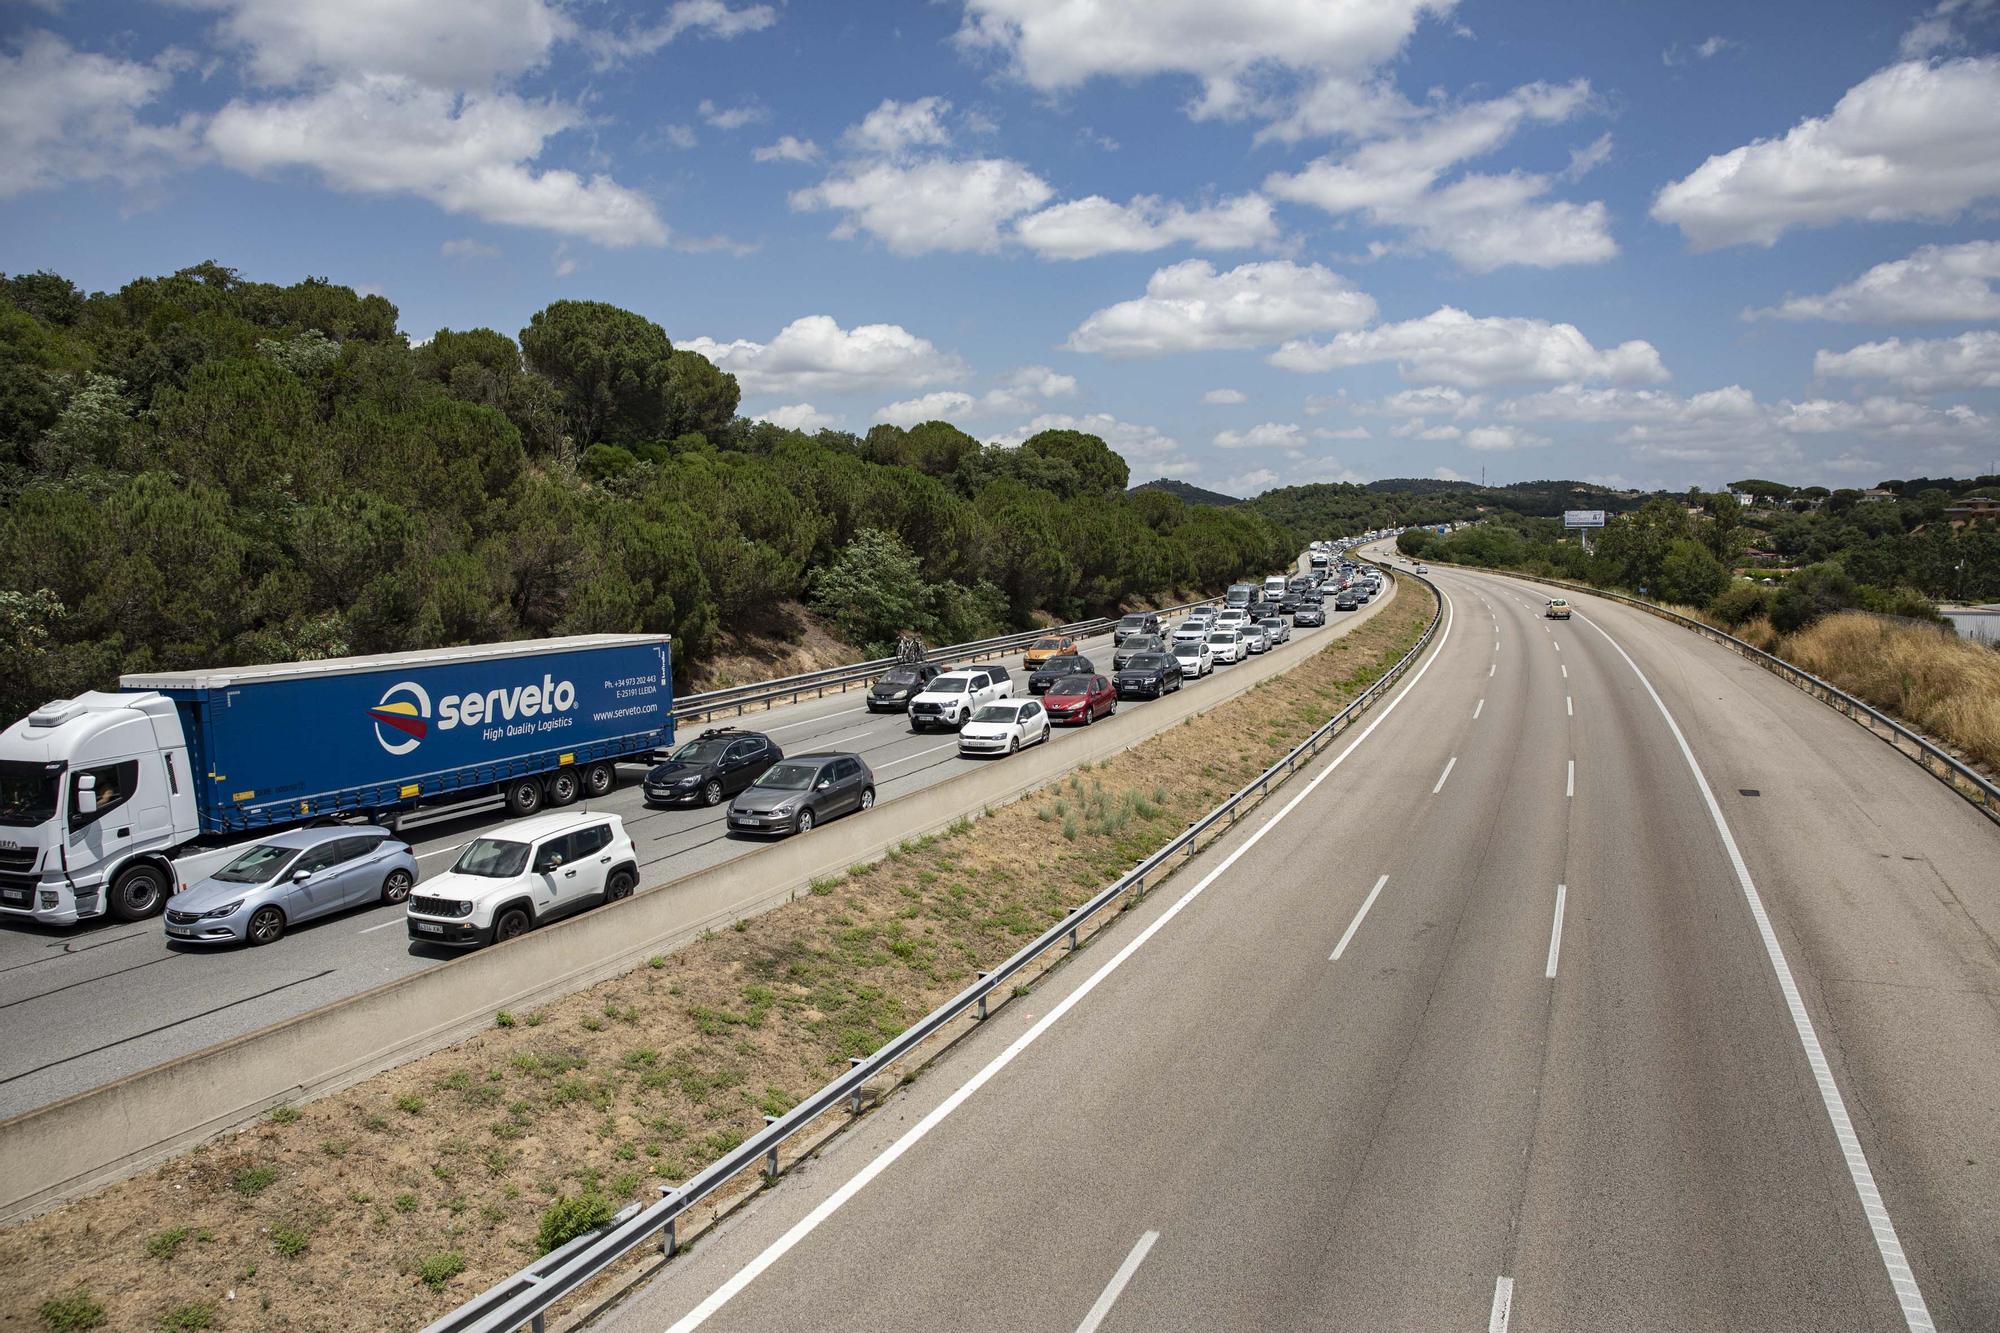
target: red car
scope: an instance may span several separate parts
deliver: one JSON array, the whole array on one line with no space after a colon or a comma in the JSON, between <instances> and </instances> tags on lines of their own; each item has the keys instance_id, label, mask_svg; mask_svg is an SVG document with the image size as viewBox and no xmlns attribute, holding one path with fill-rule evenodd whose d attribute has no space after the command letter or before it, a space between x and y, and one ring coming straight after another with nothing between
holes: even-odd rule
<instances>
[{"instance_id":1,"label":"red car","mask_svg":"<svg viewBox=\"0 0 2000 1333\"><path fill-rule=\"evenodd\" d=\"M1088 724L1100 716L1108 716L1115 712L1118 694L1109 679L1101 675L1075 675L1058 680L1043 697L1042 701L1052 722L1059 724Z\"/></svg>"}]
</instances>

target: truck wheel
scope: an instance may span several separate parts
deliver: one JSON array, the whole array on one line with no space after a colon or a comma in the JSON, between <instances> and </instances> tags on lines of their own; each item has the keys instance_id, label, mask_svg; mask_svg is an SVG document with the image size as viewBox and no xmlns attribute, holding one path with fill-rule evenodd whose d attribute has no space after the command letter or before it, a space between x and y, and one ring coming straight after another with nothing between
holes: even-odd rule
<instances>
[{"instance_id":1,"label":"truck wheel","mask_svg":"<svg viewBox=\"0 0 2000 1333\"><path fill-rule=\"evenodd\" d=\"M135 922L157 914L163 907L167 897L167 883L164 875L155 865L140 863L125 868L114 880L108 909L113 918L122 922Z\"/></svg>"},{"instance_id":2,"label":"truck wheel","mask_svg":"<svg viewBox=\"0 0 2000 1333\"><path fill-rule=\"evenodd\" d=\"M385 904L393 905L405 902L410 895L413 885L413 878L408 870L398 869L391 872L385 879L380 900Z\"/></svg>"},{"instance_id":3,"label":"truck wheel","mask_svg":"<svg viewBox=\"0 0 2000 1333\"><path fill-rule=\"evenodd\" d=\"M617 777L615 765L608 762L600 762L589 765L583 772L583 789L586 796L593 799L604 796L613 790L617 784Z\"/></svg>"},{"instance_id":4,"label":"truck wheel","mask_svg":"<svg viewBox=\"0 0 2000 1333\"><path fill-rule=\"evenodd\" d=\"M621 869L612 874L607 884L606 901L616 901L630 896L635 886L635 877L632 871Z\"/></svg>"},{"instance_id":5,"label":"truck wheel","mask_svg":"<svg viewBox=\"0 0 2000 1333\"><path fill-rule=\"evenodd\" d=\"M246 942L253 946L266 945L277 941L284 933L285 923L282 912L274 906L265 906L254 913L246 928Z\"/></svg>"},{"instance_id":6,"label":"truck wheel","mask_svg":"<svg viewBox=\"0 0 2000 1333\"><path fill-rule=\"evenodd\" d=\"M540 809L543 803L543 787L538 779L521 779L509 784L505 792L506 805L510 814L518 817L532 815Z\"/></svg>"},{"instance_id":7,"label":"truck wheel","mask_svg":"<svg viewBox=\"0 0 2000 1333\"><path fill-rule=\"evenodd\" d=\"M545 786L546 802L551 808L566 806L576 800L579 793L580 783L575 770L567 768L559 770L547 778Z\"/></svg>"},{"instance_id":8,"label":"truck wheel","mask_svg":"<svg viewBox=\"0 0 2000 1333\"><path fill-rule=\"evenodd\" d=\"M497 943L515 938L524 933L531 927L532 923L526 911L517 907L504 909L496 920L493 929L493 942Z\"/></svg>"}]
</instances>

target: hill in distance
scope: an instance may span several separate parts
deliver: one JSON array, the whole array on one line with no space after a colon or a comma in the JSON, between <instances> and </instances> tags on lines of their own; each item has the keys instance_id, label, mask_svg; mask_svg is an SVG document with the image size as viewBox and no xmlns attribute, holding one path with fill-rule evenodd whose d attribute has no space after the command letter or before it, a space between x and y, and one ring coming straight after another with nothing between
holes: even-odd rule
<instances>
[{"instance_id":1,"label":"hill in distance","mask_svg":"<svg viewBox=\"0 0 2000 1333\"><path fill-rule=\"evenodd\" d=\"M1160 478L1129 487L1129 493L1149 491L1160 491L1174 496L1191 505L1204 505L1220 507L1234 506L1242 503L1241 499L1218 492L1201 488L1179 480Z\"/></svg>"}]
</instances>

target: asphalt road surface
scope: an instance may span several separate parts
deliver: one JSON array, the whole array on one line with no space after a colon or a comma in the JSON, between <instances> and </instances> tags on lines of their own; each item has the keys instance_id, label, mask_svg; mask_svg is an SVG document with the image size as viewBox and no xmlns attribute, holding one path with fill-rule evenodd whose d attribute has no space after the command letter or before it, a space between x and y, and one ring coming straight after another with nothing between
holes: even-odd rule
<instances>
[{"instance_id":1,"label":"asphalt road surface","mask_svg":"<svg viewBox=\"0 0 2000 1333\"><path fill-rule=\"evenodd\" d=\"M1646 614L1582 595L1572 622L1545 621L1534 584L1438 571L1452 617L1443 642L1373 721L1043 984L841 1140L678 1259L604 1321L617 1331L829 1329L1857 1330L2000 1329L2000 828L1862 729L1738 657Z\"/></svg>"},{"instance_id":2,"label":"asphalt road surface","mask_svg":"<svg viewBox=\"0 0 2000 1333\"><path fill-rule=\"evenodd\" d=\"M0 1048L0 1117L15 1115L452 959L454 951L408 941L401 907L377 907L304 924L271 945L256 949L168 944L158 918L133 925L102 922L58 930L13 922L0 923L0 1017L10 1037ZM867 713L860 689L682 729L684 739L712 726L735 724L769 733L789 754L831 749L859 752L876 773L880 800L891 801L948 779L968 764L996 761L960 759L952 733L911 733L905 715ZM763 842L728 836L722 806L711 809L647 809L638 784L644 766L626 766L621 788L596 805L621 814L640 851L643 884L650 887L759 849ZM497 811L410 831L424 877L448 870L461 844L507 820ZM1109 634L1085 641L1085 654L1108 673L1113 649ZM1185 684L1197 692L1243 667L1223 666L1210 678ZM1027 691L1019 653L1001 657L1016 671L1018 694ZM1281 654L1326 632L1300 629ZM1367 617L1329 613L1332 629ZM1051 743L1061 747L1070 729L1057 728ZM1145 710L1143 701L1125 701L1120 708Z\"/></svg>"}]
</instances>

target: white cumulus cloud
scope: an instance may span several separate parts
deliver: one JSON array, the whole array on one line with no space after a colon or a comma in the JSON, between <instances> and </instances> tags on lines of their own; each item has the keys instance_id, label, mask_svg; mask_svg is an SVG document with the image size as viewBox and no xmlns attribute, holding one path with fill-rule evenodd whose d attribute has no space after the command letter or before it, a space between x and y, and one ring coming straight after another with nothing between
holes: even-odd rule
<instances>
[{"instance_id":1,"label":"white cumulus cloud","mask_svg":"<svg viewBox=\"0 0 2000 1333\"><path fill-rule=\"evenodd\" d=\"M2000 320L2000 291L1995 290L1995 280L2000 278L2000 241L1977 241L1951 246L1926 245L1904 258L1875 265L1853 281L1821 295L1790 298L1773 309L1745 312L1749 316L1766 315L1787 319L1815 319L1876 323Z\"/></svg>"},{"instance_id":2,"label":"white cumulus cloud","mask_svg":"<svg viewBox=\"0 0 2000 1333\"><path fill-rule=\"evenodd\" d=\"M1208 261L1190 260L1156 271L1149 280L1145 295L1093 312L1071 333L1067 346L1076 351L1131 356L1200 350L1266 346L1310 332L1355 328L1368 322L1377 311L1374 300L1334 272L1316 264L1302 265L1283 260L1246 264L1221 273Z\"/></svg>"},{"instance_id":3,"label":"white cumulus cloud","mask_svg":"<svg viewBox=\"0 0 2000 1333\"><path fill-rule=\"evenodd\" d=\"M544 64L553 46L578 31L562 6L543 0L188 0L194 7L219 13L218 35L224 44L246 49L251 78L266 86L283 86L316 79L356 76L395 76L440 89L479 90Z\"/></svg>"},{"instance_id":4,"label":"white cumulus cloud","mask_svg":"<svg viewBox=\"0 0 2000 1333\"><path fill-rule=\"evenodd\" d=\"M1096 435L1115 451L1130 462L1144 462L1150 470L1167 476L1192 471L1193 467L1180 458L1181 443L1155 426L1124 421L1109 413L1100 412L1081 415L1053 413L1039 415L1013 430L991 437L990 443L1017 446L1032 436L1046 430L1072 430Z\"/></svg>"},{"instance_id":5,"label":"white cumulus cloud","mask_svg":"<svg viewBox=\"0 0 2000 1333\"><path fill-rule=\"evenodd\" d=\"M2000 389L2000 331L1968 331L1952 338L1906 340L1898 338L1863 344L1844 351L1821 350L1815 355L1814 370L1817 377L1890 380L1909 392L1927 393L1950 389Z\"/></svg>"},{"instance_id":6,"label":"white cumulus cloud","mask_svg":"<svg viewBox=\"0 0 2000 1333\"><path fill-rule=\"evenodd\" d=\"M1511 426L1484 425L1467 430L1462 439L1464 446L1481 451L1500 451L1528 447L1541 447L1552 443L1548 437L1533 434Z\"/></svg>"},{"instance_id":7,"label":"white cumulus cloud","mask_svg":"<svg viewBox=\"0 0 2000 1333\"><path fill-rule=\"evenodd\" d=\"M751 155L756 162L768 162L779 161L801 163L817 162L822 154L818 145L810 139L803 139L790 135L783 135L774 143L755 148Z\"/></svg>"},{"instance_id":8,"label":"white cumulus cloud","mask_svg":"<svg viewBox=\"0 0 2000 1333\"><path fill-rule=\"evenodd\" d=\"M1228 250L1268 247L1277 241L1279 232L1269 201L1254 193L1191 209L1178 203L1164 203L1155 196L1138 196L1124 205L1095 195L1054 205L1018 220L1014 232L1021 242L1046 259L1081 259L1109 253L1147 252L1184 242L1201 249Z\"/></svg>"},{"instance_id":9,"label":"white cumulus cloud","mask_svg":"<svg viewBox=\"0 0 2000 1333\"><path fill-rule=\"evenodd\" d=\"M894 157L920 147L940 147L949 143L952 138L944 120L953 105L943 97L929 96L907 102L885 99L858 123L843 134L842 141L849 149L861 154Z\"/></svg>"},{"instance_id":10,"label":"white cumulus cloud","mask_svg":"<svg viewBox=\"0 0 2000 1333\"><path fill-rule=\"evenodd\" d=\"M753 414L752 419L765 421L783 428L809 432L838 427L840 420L837 416L821 412L811 404L802 402L775 407Z\"/></svg>"},{"instance_id":11,"label":"white cumulus cloud","mask_svg":"<svg viewBox=\"0 0 2000 1333\"><path fill-rule=\"evenodd\" d=\"M1651 216L1679 228L1697 250L1746 243L1771 245L1792 226L1823 226L1847 220L1877 221L1950 218L1978 200L2000 195L2000 81L2000 57L1988 56L1943 62L1905 61L1877 72L1845 93L1828 116L1805 119L1779 139L1762 139L1709 158L1689 175L1660 189Z\"/></svg>"},{"instance_id":12,"label":"white cumulus cloud","mask_svg":"<svg viewBox=\"0 0 2000 1333\"><path fill-rule=\"evenodd\" d=\"M916 387L962 378L967 370L960 358L940 351L933 343L893 324L871 324L843 330L830 315L813 315L792 321L768 343L740 340L725 343L703 336L675 343L697 352L737 378L744 392L752 394L848 393L892 386Z\"/></svg>"},{"instance_id":13,"label":"white cumulus cloud","mask_svg":"<svg viewBox=\"0 0 2000 1333\"><path fill-rule=\"evenodd\" d=\"M1300 372L1320 372L1365 364L1394 362L1405 378L1473 389L1508 383L1586 381L1661 381L1668 377L1654 346L1642 340L1632 340L1612 348L1598 349L1573 325L1520 317L1476 317L1449 305L1421 318L1340 333L1323 344L1299 339L1285 344L1268 358L1273 365Z\"/></svg>"},{"instance_id":14,"label":"white cumulus cloud","mask_svg":"<svg viewBox=\"0 0 2000 1333\"><path fill-rule=\"evenodd\" d=\"M859 164L788 196L795 211L834 210L846 215L832 234L843 240L865 232L882 241L894 254L915 255L938 251L990 252L1001 248L1003 224L1044 205L1054 193L1049 185L1025 167L1008 159L937 159L908 164L885 161Z\"/></svg>"},{"instance_id":15,"label":"white cumulus cloud","mask_svg":"<svg viewBox=\"0 0 2000 1333\"><path fill-rule=\"evenodd\" d=\"M1297 449L1305 446L1304 432L1297 424L1266 422L1242 431L1224 430L1214 437L1213 444L1222 449L1281 448Z\"/></svg>"},{"instance_id":16,"label":"white cumulus cloud","mask_svg":"<svg viewBox=\"0 0 2000 1333\"><path fill-rule=\"evenodd\" d=\"M1201 400L1206 404L1219 406L1239 405L1248 401L1246 393L1232 388L1217 388L1205 392Z\"/></svg>"},{"instance_id":17,"label":"white cumulus cloud","mask_svg":"<svg viewBox=\"0 0 2000 1333\"><path fill-rule=\"evenodd\" d=\"M200 132L192 117L174 123L146 122L139 114L168 93L174 79L171 56L145 63L76 50L62 38L44 31L28 32L15 54L0 53L0 198L80 180L113 180L129 186L152 182L194 156Z\"/></svg>"}]
</instances>

